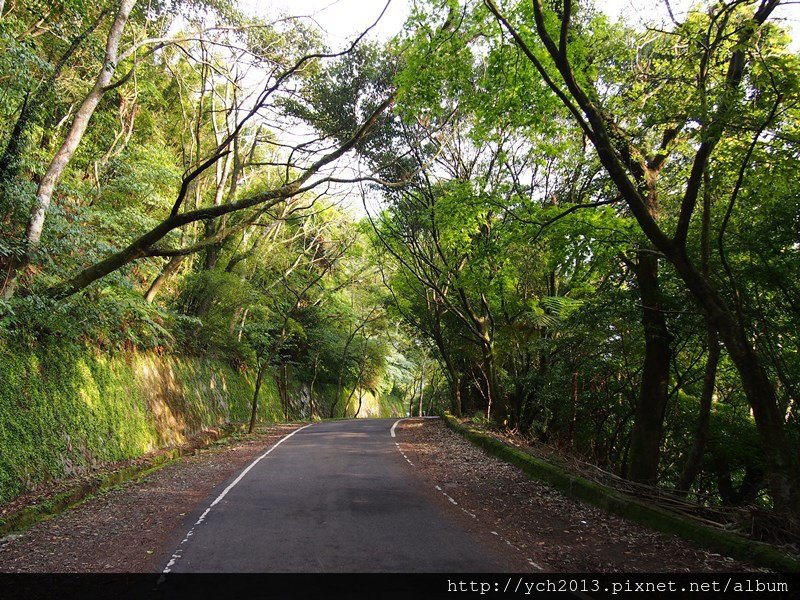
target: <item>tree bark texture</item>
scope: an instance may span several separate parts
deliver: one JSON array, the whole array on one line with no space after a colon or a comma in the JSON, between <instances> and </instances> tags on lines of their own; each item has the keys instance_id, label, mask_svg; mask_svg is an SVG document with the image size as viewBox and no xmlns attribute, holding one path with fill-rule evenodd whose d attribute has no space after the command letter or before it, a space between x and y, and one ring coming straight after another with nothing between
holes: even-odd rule
<instances>
[{"instance_id":1,"label":"tree bark texture","mask_svg":"<svg viewBox=\"0 0 800 600\"><path fill-rule=\"evenodd\" d=\"M716 376L720 353L717 331L710 325L707 333L708 349L708 355L704 373L703 386L701 394L698 420L692 447L688 455L675 490L678 495L686 497L700 470L708 438L708 432L710 421L710 416L716 380Z\"/></svg>"},{"instance_id":2,"label":"tree bark texture","mask_svg":"<svg viewBox=\"0 0 800 600\"><path fill-rule=\"evenodd\" d=\"M41 240L46 214L50 206L55 188L74 154L88 126L91 117L110 84L117 67L118 51L124 28L136 0L122 0L108 35L102 66L91 90L82 102L76 113L71 126L62 144L51 161L38 187L36 197L26 229L25 238L25 255L14 265L12 277L4 292L6 298L10 298L15 292L18 271L29 264Z\"/></svg>"},{"instance_id":3,"label":"tree bark texture","mask_svg":"<svg viewBox=\"0 0 800 600\"><path fill-rule=\"evenodd\" d=\"M167 263L148 289L145 295L145 299L148 303L152 303L155 297L169 278L177 271L185 257L183 256L175 256Z\"/></svg>"},{"instance_id":4,"label":"tree bark texture","mask_svg":"<svg viewBox=\"0 0 800 600\"><path fill-rule=\"evenodd\" d=\"M653 485L657 482L665 410L669 394L668 388L671 353L670 345L672 337L668 331L658 279L658 257L652 253L643 251L638 253L634 272L639 289L642 306L642 323L644 331L645 349L642 377L636 404L630 451L628 477L632 480Z\"/></svg>"}]
</instances>

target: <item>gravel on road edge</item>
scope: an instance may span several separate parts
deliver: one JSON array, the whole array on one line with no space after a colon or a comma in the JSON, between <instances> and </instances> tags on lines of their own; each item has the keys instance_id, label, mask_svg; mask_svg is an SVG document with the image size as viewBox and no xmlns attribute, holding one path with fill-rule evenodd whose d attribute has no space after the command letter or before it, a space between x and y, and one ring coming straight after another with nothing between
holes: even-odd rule
<instances>
[{"instance_id":1,"label":"gravel on road edge","mask_svg":"<svg viewBox=\"0 0 800 600\"><path fill-rule=\"evenodd\" d=\"M568 498L559 492L530 478L519 469L487 454L447 427L441 420L403 420L397 427L397 441L418 475L452 499L452 510L474 514L477 522L506 540L528 560L551 572L751 572L763 569L700 549L677 537L660 533Z\"/></svg>"}]
</instances>

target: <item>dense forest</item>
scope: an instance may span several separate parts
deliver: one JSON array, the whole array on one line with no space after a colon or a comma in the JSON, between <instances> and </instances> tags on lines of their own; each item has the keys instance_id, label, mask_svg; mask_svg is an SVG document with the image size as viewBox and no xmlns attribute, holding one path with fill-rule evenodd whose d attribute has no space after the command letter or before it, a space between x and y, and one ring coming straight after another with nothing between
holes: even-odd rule
<instances>
[{"instance_id":1,"label":"dense forest","mask_svg":"<svg viewBox=\"0 0 800 600\"><path fill-rule=\"evenodd\" d=\"M245 417L254 426L262 386L274 386L284 420L367 416L367 405L391 406L397 414L448 412L502 430L627 479L709 506L754 506L794 521L800 514L800 287L800 58L775 14L779 0L701 2L663 27L642 28L611 19L587 1L416 1L401 33L380 43L366 32L333 49L312 21L277 15L251 16L230 0L0 1L0 282L0 370L5 378L22 377L27 358L58 360L65 352L214 358L248 380L253 402ZM0 433L9 445L29 405L0 381Z\"/></svg>"}]
</instances>

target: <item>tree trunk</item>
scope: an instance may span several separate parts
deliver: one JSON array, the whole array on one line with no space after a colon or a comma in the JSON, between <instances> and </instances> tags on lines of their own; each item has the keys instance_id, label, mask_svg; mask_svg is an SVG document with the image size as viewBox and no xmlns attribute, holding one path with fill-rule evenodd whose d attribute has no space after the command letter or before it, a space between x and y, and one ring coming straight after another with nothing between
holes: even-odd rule
<instances>
[{"instance_id":1,"label":"tree trunk","mask_svg":"<svg viewBox=\"0 0 800 600\"><path fill-rule=\"evenodd\" d=\"M715 387L717 369L720 353L718 334L709 317L706 315L706 333L708 353L701 395L697 426L692 446L676 487L676 494L682 497L687 496L693 483L699 473L707 441L710 415ZM710 271L710 234L712 197L711 190L711 178L707 168L703 174L703 204L701 222L700 249L701 247L700 264L701 272L707 279Z\"/></svg>"},{"instance_id":2,"label":"tree trunk","mask_svg":"<svg viewBox=\"0 0 800 600\"><path fill-rule=\"evenodd\" d=\"M698 421L692 447L689 453L678 482L677 481L675 492L682 497L686 497L700 470L708 437L708 431L710 420L710 415L715 387L717 368L720 355L718 336L713 326L709 323L707 332L708 348L708 355L704 375L703 385L700 402Z\"/></svg>"},{"instance_id":3,"label":"tree trunk","mask_svg":"<svg viewBox=\"0 0 800 600\"><path fill-rule=\"evenodd\" d=\"M451 395L450 401L452 414L459 419L462 415L462 409L460 383L460 375L449 350L445 344L441 328L441 314L438 305L432 320L431 335L444 362Z\"/></svg>"},{"instance_id":4,"label":"tree trunk","mask_svg":"<svg viewBox=\"0 0 800 600\"><path fill-rule=\"evenodd\" d=\"M571 386L571 396L572 408L568 431L569 447L574 448L575 427L577 420L578 390L578 372L573 372Z\"/></svg>"},{"instance_id":5,"label":"tree trunk","mask_svg":"<svg viewBox=\"0 0 800 600\"><path fill-rule=\"evenodd\" d=\"M421 365L420 393L420 396L418 414L419 418L423 416L423 411L424 389L425 379L424 358Z\"/></svg>"},{"instance_id":6,"label":"tree trunk","mask_svg":"<svg viewBox=\"0 0 800 600\"><path fill-rule=\"evenodd\" d=\"M222 243L214 243L207 246L204 253L203 270L209 271L215 269L219 261L220 251L222 247ZM206 238L212 238L218 231L217 225L214 219L209 219L204 222L204 226ZM215 206L220 205L222 202L215 202Z\"/></svg>"},{"instance_id":7,"label":"tree trunk","mask_svg":"<svg viewBox=\"0 0 800 600\"><path fill-rule=\"evenodd\" d=\"M453 374L449 374L448 379L451 395L451 409L453 416L460 418L462 414L461 392L460 387L460 378L457 373Z\"/></svg>"},{"instance_id":8,"label":"tree trunk","mask_svg":"<svg viewBox=\"0 0 800 600\"><path fill-rule=\"evenodd\" d=\"M683 253L669 258L694 296L707 312L740 376L744 392L751 407L765 456L771 493L776 510L800 516L800 467L796 450L786 436L783 417L775 390L761 361L741 327L720 295L691 263Z\"/></svg>"},{"instance_id":9,"label":"tree trunk","mask_svg":"<svg viewBox=\"0 0 800 600\"><path fill-rule=\"evenodd\" d=\"M359 417L358 416L362 407L363 401L363 393L360 389L359 391L358 398L358 406L353 418L355 419Z\"/></svg>"},{"instance_id":10,"label":"tree trunk","mask_svg":"<svg viewBox=\"0 0 800 600\"><path fill-rule=\"evenodd\" d=\"M287 365L284 363L279 367L274 376L274 380L279 394L279 401L282 409L284 421L289 422L288 382Z\"/></svg>"},{"instance_id":11,"label":"tree trunk","mask_svg":"<svg viewBox=\"0 0 800 600\"><path fill-rule=\"evenodd\" d=\"M247 316L248 316L249 308L246 308L243 313L241 323L239 327L239 331L237 337L237 341L241 342L241 341L245 327Z\"/></svg>"},{"instance_id":12,"label":"tree trunk","mask_svg":"<svg viewBox=\"0 0 800 600\"><path fill-rule=\"evenodd\" d=\"M41 240L46 213L49 208L55 188L74 154L88 126L89 121L111 81L117 66L118 49L126 22L136 0L121 0L119 8L108 35L103 64L92 88L81 104L64 141L48 167L39 185L36 198L26 230L25 239L26 248L24 256L14 264L12 277L4 292L6 298L12 297L15 291L18 272L29 264Z\"/></svg>"},{"instance_id":13,"label":"tree trunk","mask_svg":"<svg viewBox=\"0 0 800 600\"><path fill-rule=\"evenodd\" d=\"M251 414L248 430L248 433L253 433L257 417L258 401L260 390L263 381L263 377L270 361L265 361L260 367L258 371L252 403Z\"/></svg>"},{"instance_id":14,"label":"tree trunk","mask_svg":"<svg viewBox=\"0 0 800 600\"><path fill-rule=\"evenodd\" d=\"M9 198L7 193L8 185L19 177L21 159L25 152L31 127L40 123L42 115L42 108L47 105L48 96L52 93L56 83L65 65L89 35L93 32L109 11L104 9L88 27L72 40L69 46L59 59L49 77L26 96L4 150L0 159L0 206L4 211L8 209ZM0 8L3 2L0 0Z\"/></svg>"},{"instance_id":15,"label":"tree trunk","mask_svg":"<svg viewBox=\"0 0 800 600\"><path fill-rule=\"evenodd\" d=\"M506 424L508 416L508 411L502 394L499 388L494 353L491 343L485 343L483 346L483 356L486 373L488 401L492 411L492 416L496 422L502 425Z\"/></svg>"},{"instance_id":16,"label":"tree trunk","mask_svg":"<svg viewBox=\"0 0 800 600\"><path fill-rule=\"evenodd\" d=\"M637 256L634 272L639 289L642 305L642 322L644 330L645 354L641 383L636 405L630 451L628 476L631 480L653 485L657 482L661 440L663 435L663 423L666 405L669 395L668 389L671 352L670 345L672 337L667 329L658 277L658 257L650 252L640 251Z\"/></svg>"},{"instance_id":17,"label":"tree trunk","mask_svg":"<svg viewBox=\"0 0 800 600\"><path fill-rule=\"evenodd\" d=\"M281 370L281 383L279 386L280 393L284 408L284 420L288 423L290 415L290 410L288 394L288 376L287 365L284 363Z\"/></svg>"},{"instance_id":18,"label":"tree trunk","mask_svg":"<svg viewBox=\"0 0 800 600\"><path fill-rule=\"evenodd\" d=\"M314 387L317 377L318 373L319 357L319 352L315 355L313 376L310 384L309 391L309 420L313 422L314 418Z\"/></svg>"},{"instance_id":19,"label":"tree trunk","mask_svg":"<svg viewBox=\"0 0 800 600\"><path fill-rule=\"evenodd\" d=\"M185 257L183 256L175 256L167 263L148 289L144 297L147 303L152 303L155 297L172 274L173 274L177 271Z\"/></svg>"},{"instance_id":20,"label":"tree trunk","mask_svg":"<svg viewBox=\"0 0 800 600\"><path fill-rule=\"evenodd\" d=\"M239 306L234 310L232 315L229 321L228 330L228 336L233 337L236 333L236 329L240 319L245 310L243 307Z\"/></svg>"}]
</instances>

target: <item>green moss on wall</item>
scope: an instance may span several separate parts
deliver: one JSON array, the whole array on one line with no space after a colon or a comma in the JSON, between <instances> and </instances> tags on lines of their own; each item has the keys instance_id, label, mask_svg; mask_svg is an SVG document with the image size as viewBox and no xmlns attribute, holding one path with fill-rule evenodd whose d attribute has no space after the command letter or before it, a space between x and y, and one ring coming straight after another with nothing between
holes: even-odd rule
<instances>
[{"instance_id":1,"label":"green moss on wall","mask_svg":"<svg viewBox=\"0 0 800 600\"><path fill-rule=\"evenodd\" d=\"M248 420L253 392L253 377L239 372L223 362L204 358L168 358L146 353L104 354L72 345L44 347L33 350L0 346L0 502L5 501L47 480L84 472L102 463L136 457L154 449L184 442L186 438L205 428L223 423ZM267 421L279 420L281 413L278 395L273 382L265 378L259 404L259 419Z\"/></svg>"},{"instance_id":2,"label":"green moss on wall","mask_svg":"<svg viewBox=\"0 0 800 600\"><path fill-rule=\"evenodd\" d=\"M347 405L346 415L352 417L358 411L358 418L387 418L401 416L405 416L403 404L402 400L394 396L379 394L376 395L369 391L364 391L362 398L362 403L359 411L359 404L358 393L357 391L349 401ZM347 395L343 394L345 402L347 399Z\"/></svg>"}]
</instances>

